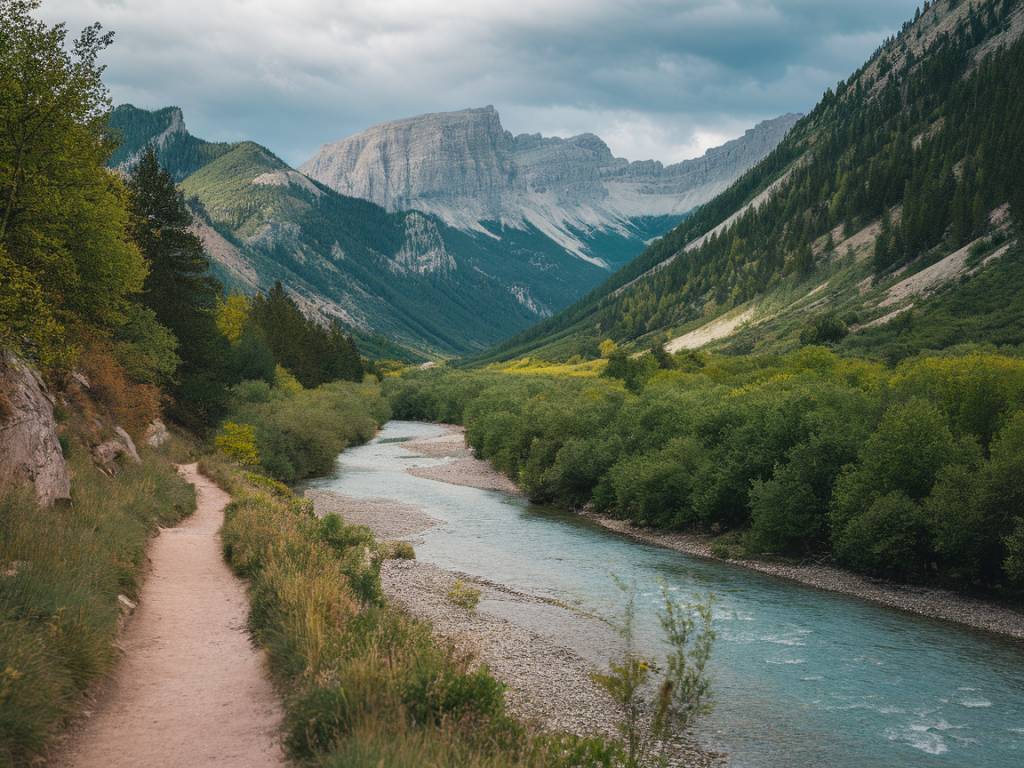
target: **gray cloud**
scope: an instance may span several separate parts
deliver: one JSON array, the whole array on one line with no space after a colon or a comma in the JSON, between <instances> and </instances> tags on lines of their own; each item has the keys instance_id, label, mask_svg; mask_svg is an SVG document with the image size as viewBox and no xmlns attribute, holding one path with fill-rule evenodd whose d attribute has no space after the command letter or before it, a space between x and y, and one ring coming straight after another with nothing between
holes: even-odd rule
<instances>
[{"instance_id":1,"label":"gray cloud","mask_svg":"<svg viewBox=\"0 0 1024 768\"><path fill-rule=\"evenodd\" d=\"M50 21L67 20L73 29L97 20L116 33L116 43L106 56L107 80L115 100L150 108L178 104L194 134L211 139L254 138L296 165L323 144L382 121L425 112L495 104L508 130L561 135L590 131L603 137L617 154L632 159L680 160L737 135L760 119L811 108L825 88L849 74L914 11L916 0L585 0L111 0L45 0L41 15Z\"/></svg>"}]
</instances>

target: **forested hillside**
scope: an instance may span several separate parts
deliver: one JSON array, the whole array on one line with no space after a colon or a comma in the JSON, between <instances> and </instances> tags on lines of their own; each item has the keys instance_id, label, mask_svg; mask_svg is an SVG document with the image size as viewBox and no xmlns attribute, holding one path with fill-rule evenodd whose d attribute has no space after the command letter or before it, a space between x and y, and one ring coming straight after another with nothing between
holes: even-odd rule
<instances>
[{"instance_id":1,"label":"forested hillside","mask_svg":"<svg viewBox=\"0 0 1024 768\"><path fill-rule=\"evenodd\" d=\"M1024 266L1011 230L1024 209L1020 180L1024 167L1024 98L1018 82L1024 63L1024 12L1019 3L1002 0L974 3L942 0L928 5L856 73L827 92L817 106L763 162L581 302L499 348L491 357L510 357L532 352L553 358L596 353L597 342L605 337L642 346L679 337L678 349L724 338L738 351L790 348L815 335L813 329L828 314L838 336L852 349L867 349L876 335L893 336L890 324L898 318L900 329L917 328L907 350L960 341L985 342L993 323L982 320L954 337L931 338L919 328L937 316L926 297L968 286L996 263L1013 278ZM740 334L713 332L695 340L684 335L735 309L741 310ZM1018 316L1000 343L1024 342L1024 325ZM1002 309L979 297L972 313L982 318Z\"/></svg>"}]
</instances>

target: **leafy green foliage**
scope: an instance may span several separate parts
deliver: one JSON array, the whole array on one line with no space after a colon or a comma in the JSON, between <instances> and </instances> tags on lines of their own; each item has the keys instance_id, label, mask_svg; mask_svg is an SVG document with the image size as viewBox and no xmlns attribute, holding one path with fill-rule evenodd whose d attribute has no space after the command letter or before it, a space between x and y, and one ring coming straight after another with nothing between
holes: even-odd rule
<instances>
[{"instance_id":1,"label":"leafy green foliage","mask_svg":"<svg viewBox=\"0 0 1024 768\"><path fill-rule=\"evenodd\" d=\"M103 168L111 148L102 128L109 101L97 58L113 39L97 25L89 26L70 42L64 25L49 26L31 15L39 3L32 0L3 0L0 4L0 150L0 258L6 263L0 278L0 336L17 351L47 364L70 362L67 347L72 340L61 330L81 323L109 330L121 324L127 297L140 288L146 273L145 263L126 235L128 222L123 185ZM26 309L33 314L18 317ZM25 328L29 321L38 328Z\"/></svg>"},{"instance_id":2,"label":"leafy green foliage","mask_svg":"<svg viewBox=\"0 0 1024 768\"><path fill-rule=\"evenodd\" d=\"M337 455L348 445L365 441L375 433L377 426L389 416L389 408L372 385L333 382L313 389L296 392L267 386L264 382L245 382L234 389L227 427L231 423L233 431L223 432L227 436L244 427L246 438L237 440L244 455L254 458L266 474L286 483L329 472ZM254 441L255 455L250 451Z\"/></svg>"},{"instance_id":3,"label":"leafy green foliage","mask_svg":"<svg viewBox=\"0 0 1024 768\"><path fill-rule=\"evenodd\" d=\"M1017 525L1024 514L1015 478L1024 468L1024 363L1018 358L979 353L911 358L894 368L840 356L823 347L806 347L784 356L723 356L679 354L672 369L657 371L635 392L615 379L521 373L515 366L502 370L416 372L385 380L384 388L398 417L462 422L471 447L512 478L536 501L574 507L585 506L647 526L731 534L748 552L807 557L830 556L847 567L873 574L964 588L1012 588L1018 553Z\"/></svg>"}]
</instances>

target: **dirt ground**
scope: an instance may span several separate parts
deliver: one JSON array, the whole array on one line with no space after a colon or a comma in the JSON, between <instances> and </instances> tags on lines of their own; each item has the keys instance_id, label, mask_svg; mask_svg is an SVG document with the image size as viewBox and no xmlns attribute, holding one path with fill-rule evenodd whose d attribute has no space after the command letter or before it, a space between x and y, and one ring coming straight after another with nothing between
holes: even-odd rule
<instances>
[{"instance_id":1,"label":"dirt ground","mask_svg":"<svg viewBox=\"0 0 1024 768\"><path fill-rule=\"evenodd\" d=\"M197 487L197 511L177 527L163 530L148 549L151 567L141 593L138 607L119 641L124 653L110 686L101 695L91 715L72 736L55 764L72 768L168 768L212 766L219 768L257 768L286 765L278 737L282 714L280 702L268 678L264 654L253 646L246 630L248 600L244 584L231 571L222 557L219 533L228 496L190 465L181 467L182 475Z\"/></svg>"}]
</instances>

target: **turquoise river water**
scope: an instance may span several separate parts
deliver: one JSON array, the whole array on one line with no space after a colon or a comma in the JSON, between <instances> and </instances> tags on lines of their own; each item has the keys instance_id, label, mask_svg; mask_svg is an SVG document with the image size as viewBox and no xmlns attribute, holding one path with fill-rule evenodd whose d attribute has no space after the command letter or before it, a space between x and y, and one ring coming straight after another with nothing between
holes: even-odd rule
<instances>
[{"instance_id":1,"label":"turquoise river water","mask_svg":"<svg viewBox=\"0 0 1024 768\"><path fill-rule=\"evenodd\" d=\"M820 591L722 563L710 562L629 540L572 515L533 506L521 498L414 477L404 470L446 461L409 454L402 440L442 434L437 425L392 421L371 444L347 451L338 459L336 473L310 485L359 498L383 498L417 506L441 522L416 545L417 559L560 600L613 620L621 615L623 595L611 575L636 584L639 643L652 653L659 649L657 613L661 581L681 600L714 592L717 637L713 669L716 710L696 727L700 740L728 752L733 768L894 768L924 766L995 768L1024 767L1024 644L891 610L850 597Z\"/></svg>"}]
</instances>

